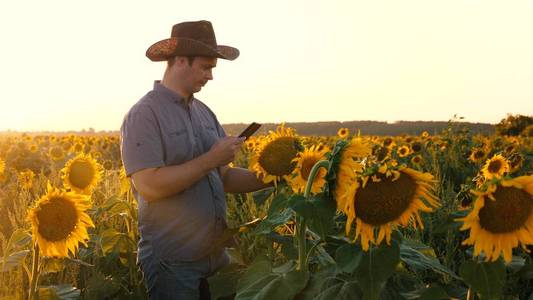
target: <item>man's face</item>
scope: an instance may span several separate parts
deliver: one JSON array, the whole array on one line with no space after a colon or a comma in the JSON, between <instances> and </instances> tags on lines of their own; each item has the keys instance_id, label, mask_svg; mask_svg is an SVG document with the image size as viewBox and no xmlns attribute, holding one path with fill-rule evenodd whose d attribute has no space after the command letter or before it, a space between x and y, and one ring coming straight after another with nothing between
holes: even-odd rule
<instances>
[{"instance_id":1,"label":"man's face","mask_svg":"<svg viewBox=\"0 0 533 300\"><path fill-rule=\"evenodd\" d=\"M184 86L191 94L195 93L200 91L201 89L208 81L213 79L212 69L216 67L217 62L217 58L209 57L195 57L195 58L191 66L186 58L185 65L184 63L182 70L181 79L183 80Z\"/></svg>"}]
</instances>

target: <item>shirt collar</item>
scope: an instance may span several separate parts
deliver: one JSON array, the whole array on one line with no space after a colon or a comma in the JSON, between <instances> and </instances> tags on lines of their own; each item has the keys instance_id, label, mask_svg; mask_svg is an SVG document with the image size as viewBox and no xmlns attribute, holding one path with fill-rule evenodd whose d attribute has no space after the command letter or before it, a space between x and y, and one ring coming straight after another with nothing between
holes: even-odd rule
<instances>
[{"instance_id":1,"label":"shirt collar","mask_svg":"<svg viewBox=\"0 0 533 300\"><path fill-rule=\"evenodd\" d=\"M156 92L163 94L165 98L172 102L181 104L182 106L187 107L187 102L185 98L168 88L163 85L160 80L156 80L154 81L153 90ZM188 107L190 107L193 102L195 96L191 96Z\"/></svg>"}]
</instances>

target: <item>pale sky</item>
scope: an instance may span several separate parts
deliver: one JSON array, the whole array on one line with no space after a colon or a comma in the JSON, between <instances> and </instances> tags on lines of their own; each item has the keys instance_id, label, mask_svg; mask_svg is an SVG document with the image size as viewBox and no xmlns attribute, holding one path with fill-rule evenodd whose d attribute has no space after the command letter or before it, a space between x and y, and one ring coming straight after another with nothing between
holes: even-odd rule
<instances>
[{"instance_id":1,"label":"pale sky","mask_svg":"<svg viewBox=\"0 0 533 300\"><path fill-rule=\"evenodd\" d=\"M330 0L206 1L74 1L21 1L4 2L0 7L0 130L79 130L91 127L97 130L119 130L124 114L152 87L154 80L161 79L165 62L154 63L145 57L145 51L152 43L169 37L172 25L179 22L206 19L213 23L218 43L237 47L242 55L235 61L219 60L213 79L196 96L213 109L221 123L375 120L382 121L409 120L448 120L456 113L465 117L467 121L497 123L509 113L533 115L533 1L405 0L379 1Z\"/></svg>"}]
</instances>

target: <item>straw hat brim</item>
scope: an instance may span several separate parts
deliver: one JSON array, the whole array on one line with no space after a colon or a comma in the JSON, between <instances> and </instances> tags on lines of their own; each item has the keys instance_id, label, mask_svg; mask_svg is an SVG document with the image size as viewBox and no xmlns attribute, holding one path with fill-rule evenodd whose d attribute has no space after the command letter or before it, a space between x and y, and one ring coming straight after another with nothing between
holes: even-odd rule
<instances>
[{"instance_id":1,"label":"straw hat brim","mask_svg":"<svg viewBox=\"0 0 533 300\"><path fill-rule=\"evenodd\" d=\"M233 47L223 45L219 45L215 48L202 42L193 39L172 37L167 39L162 40L155 43L147 49L146 56L153 61L164 61L176 56L200 56L215 57L230 60L236 59L240 54L238 49Z\"/></svg>"}]
</instances>

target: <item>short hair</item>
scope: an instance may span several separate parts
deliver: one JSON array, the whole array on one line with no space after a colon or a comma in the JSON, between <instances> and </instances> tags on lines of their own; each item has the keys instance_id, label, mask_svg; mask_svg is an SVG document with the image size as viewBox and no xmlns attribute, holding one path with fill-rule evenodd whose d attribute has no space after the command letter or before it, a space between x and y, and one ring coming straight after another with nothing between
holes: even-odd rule
<instances>
[{"instance_id":1,"label":"short hair","mask_svg":"<svg viewBox=\"0 0 533 300\"><path fill-rule=\"evenodd\" d=\"M172 66L175 61L176 57L175 55L167 60L167 67L168 67ZM186 57L188 61L189 66L192 66L194 61L196 57L197 56L186 56Z\"/></svg>"}]
</instances>

